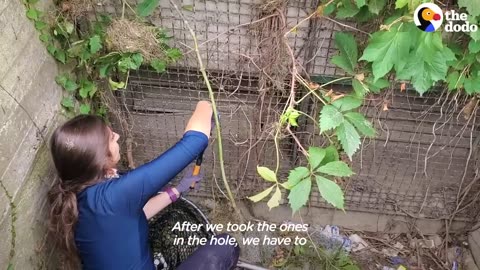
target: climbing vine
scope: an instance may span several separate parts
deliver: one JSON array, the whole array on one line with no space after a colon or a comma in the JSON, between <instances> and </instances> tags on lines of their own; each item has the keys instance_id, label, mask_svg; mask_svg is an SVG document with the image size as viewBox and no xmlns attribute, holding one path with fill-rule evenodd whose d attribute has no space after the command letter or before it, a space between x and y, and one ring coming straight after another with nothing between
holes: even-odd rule
<instances>
[{"instance_id":1,"label":"climbing vine","mask_svg":"<svg viewBox=\"0 0 480 270\"><path fill-rule=\"evenodd\" d=\"M44 43L49 54L55 58L58 62L68 67L72 67L71 72L62 74L56 77L56 82L66 91L61 103L68 113L83 114L95 113L103 117L106 117L107 107L97 100L99 91L106 91L127 88L129 72L133 70L138 70L141 65L148 65L160 73L164 72L167 66L181 58L183 53L178 49L168 45L171 38L163 29L148 24L145 18L150 15L158 5L158 1L142 1L135 10L128 3L123 2L122 18L116 18L103 14L95 14L95 20L91 21L85 18L88 14L89 1L83 1L84 7L73 1L59 1L53 13L45 13L34 7L38 0L24 0L27 9L26 15L34 24L39 33L39 39ZM125 11L126 7L136 15L134 19L125 19Z\"/></svg>"},{"instance_id":2,"label":"climbing vine","mask_svg":"<svg viewBox=\"0 0 480 270\"><path fill-rule=\"evenodd\" d=\"M334 39L338 52L330 61L345 72L346 76L335 80L352 85L351 93L337 95L323 88L329 84L319 85L308 81L295 72L298 68L295 59L292 60L292 78L305 87L308 95L312 95L323 104L319 116L310 116L297 109L305 97L293 102L295 88L292 86L291 102L281 116L279 128L298 127L297 118L303 114L319 124L320 134L332 143L326 148L310 147L308 151L302 151L308 161L308 167L300 166L290 171L287 182L278 183L276 172L264 167L258 167L258 173L263 179L276 184L248 199L257 202L265 198L275 190L267 203L270 208L278 206L282 195L280 188L288 190L289 203L294 213L306 204L310 196L313 182L315 182L321 196L334 207L344 210L344 193L335 180L341 177L349 177L354 173L339 157L338 149L351 160L360 147L362 137L375 137L375 128L358 110L369 93L379 93L393 82L401 82L403 88L407 82L421 96L435 86L444 85L449 91L464 95L470 95L474 101L480 90L480 32L450 33L441 29L432 33L420 31L414 23L413 15L416 8L423 3L432 1L418 0L329 0L320 4L315 12L306 19L334 18L356 22L360 27L364 24L371 28L375 21L381 21L375 31L369 33L354 27L347 28L355 31L335 33ZM459 1L458 6L447 8L468 13L468 23L478 25L480 12L480 7L471 1ZM299 147L303 147L291 132ZM284 36L293 32L289 29Z\"/></svg>"}]
</instances>

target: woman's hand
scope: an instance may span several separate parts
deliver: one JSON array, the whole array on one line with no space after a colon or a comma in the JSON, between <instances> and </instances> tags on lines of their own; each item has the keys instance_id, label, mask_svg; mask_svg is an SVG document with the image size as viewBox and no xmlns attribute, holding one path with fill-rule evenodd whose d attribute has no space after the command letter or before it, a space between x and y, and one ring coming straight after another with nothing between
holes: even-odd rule
<instances>
[{"instance_id":1,"label":"woman's hand","mask_svg":"<svg viewBox=\"0 0 480 270\"><path fill-rule=\"evenodd\" d=\"M190 190L190 188L192 185L192 183L195 183L195 189L198 189L198 182L203 179L203 173L201 172L197 175L193 175L194 167L194 166L190 167L189 167L183 177L180 181L176 188L180 194L182 194Z\"/></svg>"},{"instance_id":2,"label":"woman's hand","mask_svg":"<svg viewBox=\"0 0 480 270\"><path fill-rule=\"evenodd\" d=\"M211 103L207 101L198 101L196 108L191 117L186 127L186 131L192 130L197 131L204 133L208 137L210 137L212 115L213 111Z\"/></svg>"}]
</instances>

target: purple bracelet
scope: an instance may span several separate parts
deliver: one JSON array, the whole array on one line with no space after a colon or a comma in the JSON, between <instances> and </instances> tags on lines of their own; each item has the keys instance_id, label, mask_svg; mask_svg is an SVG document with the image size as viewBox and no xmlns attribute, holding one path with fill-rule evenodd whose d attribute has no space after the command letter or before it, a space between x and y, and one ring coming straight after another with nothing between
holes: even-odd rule
<instances>
[{"instance_id":1,"label":"purple bracelet","mask_svg":"<svg viewBox=\"0 0 480 270\"><path fill-rule=\"evenodd\" d=\"M178 198L176 194L174 192L171 187L169 187L165 189L165 191L169 196L172 202L175 202Z\"/></svg>"}]
</instances>

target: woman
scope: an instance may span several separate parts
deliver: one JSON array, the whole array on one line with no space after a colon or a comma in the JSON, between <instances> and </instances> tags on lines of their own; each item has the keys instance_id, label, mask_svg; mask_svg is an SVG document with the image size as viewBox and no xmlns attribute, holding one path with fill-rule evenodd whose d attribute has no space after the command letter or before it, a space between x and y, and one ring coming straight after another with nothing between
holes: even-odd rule
<instances>
[{"instance_id":1,"label":"woman","mask_svg":"<svg viewBox=\"0 0 480 270\"><path fill-rule=\"evenodd\" d=\"M49 198L52 207L50 215L51 229L67 252L67 259L79 258L83 269L155 269L148 241L148 226L147 219L153 216L188 190L191 184L200 180L190 174L183 178L177 187L167 188L165 192L157 194L162 188L197 157L207 147L211 126L212 108L208 102L200 101L189 121L182 139L159 157L144 165L121 176L116 174L116 166L120 158L118 141L119 135L111 130L101 119L93 116L79 116L67 122L55 131L51 140L51 149L54 163L60 178L50 191ZM193 269L191 265L195 265L195 269L230 269L237 264L239 249L231 246L225 247L205 246L200 248L177 269Z\"/></svg>"}]
</instances>

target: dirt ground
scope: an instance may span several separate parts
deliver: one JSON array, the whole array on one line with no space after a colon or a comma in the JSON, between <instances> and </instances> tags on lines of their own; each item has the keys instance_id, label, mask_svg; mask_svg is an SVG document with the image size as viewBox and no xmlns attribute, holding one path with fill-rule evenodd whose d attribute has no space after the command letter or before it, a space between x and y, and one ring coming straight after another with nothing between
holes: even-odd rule
<instances>
[{"instance_id":1,"label":"dirt ground","mask_svg":"<svg viewBox=\"0 0 480 270\"><path fill-rule=\"evenodd\" d=\"M339 228L340 236L346 239L353 235L358 235L367 245L359 250L355 249L356 244L352 243L353 250L344 252L342 245L336 246L321 233L324 228L311 223L307 233L297 233L261 232L256 231L243 233L237 232L228 232L238 240L247 237L289 237L293 239L297 235L307 238L308 242L305 246L285 245L276 246L262 245L256 245L241 246L241 259L248 262L270 269L307 270L312 269L327 270L331 269L344 270L401 270L405 269L414 270L454 270L458 269L477 270L469 251L466 237L461 235L450 235L449 248L445 250L445 240L439 235L424 236L418 233L402 234L370 233ZM207 215L211 223L217 224L240 223L240 219L226 202L219 203L210 199L194 200ZM262 221L249 216L251 222L260 222ZM458 268L453 268L454 264L458 264Z\"/></svg>"}]
</instances>

